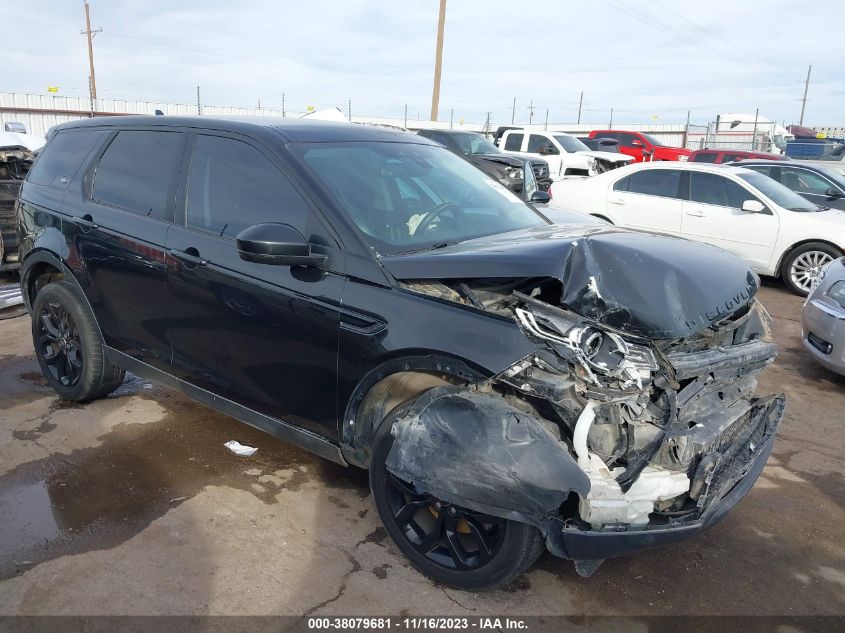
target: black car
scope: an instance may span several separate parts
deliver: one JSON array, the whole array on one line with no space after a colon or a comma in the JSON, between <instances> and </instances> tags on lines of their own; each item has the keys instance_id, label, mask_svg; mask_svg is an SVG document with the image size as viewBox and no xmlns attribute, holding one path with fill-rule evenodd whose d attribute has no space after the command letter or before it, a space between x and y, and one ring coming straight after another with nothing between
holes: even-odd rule
<instances>
[{"instance_id":1,"label":"black car","mask_svg":"<svg viewBox=\"0 0 845 633\"><path fill-rule=\"evenodd\" d=\"M845 210L845 167L841 167L834 164L827 165L796 160L791 160L787 162L776 162L769 160L742 160L730 164L756 171L770 177L819 206Z\"/></svg>"},{"instance_id":2,"label":"black car","mask_svg":"<svg viewBox=\"0 0 845 633\"><path fill-rule=\"evenodd\" d=\"M425 129L417 131L419 135L435 141L454 153L461 156L516 193L522 193L524 186L523 172L526 164L530 165L539 189L544 192L548 191L552 183L548 163L544 159L526 158L505 153L481 135L471 132L444 130L431 130Z\"/></svg>"},{"instance_id":3,"label":"black car","mask_svg":"<svg viewBox=\"0 0 845 633\"><path fill-rule=\"evenodd\" d=\"M119 117L78 121L56 127L22 187L17 206L22 258L22 288L31 317L35 355L48 382L62 398L84 402L116 390L126 371L170 386L207 405L340 464L368 468L373 500L388 533L418 569L447 585L477 590L507 583L528 568L544 549L575 560L579 573L589 575L603 559L682 539L713 525L748 492L766 462L784 409L784 395L754 396L756 377L774 358L766 313L755 300L759 280L742 260L716 247L580 221L556 224L462 159L425 138L368 126L283 119L253 123L194 117Z\"/></svg>"},{"instance_id":4,"label":"black car","mask_svg":"<svg viewBox=\"0 0 845 633\"><path fill-rule=\"evenodd\" d=\"M617 153L621 153L619 149L619 142L617 139L604 137L595 138L585 137L578 137L578 139L592 151L601 151Z\"/></svg>"}]
</instances>

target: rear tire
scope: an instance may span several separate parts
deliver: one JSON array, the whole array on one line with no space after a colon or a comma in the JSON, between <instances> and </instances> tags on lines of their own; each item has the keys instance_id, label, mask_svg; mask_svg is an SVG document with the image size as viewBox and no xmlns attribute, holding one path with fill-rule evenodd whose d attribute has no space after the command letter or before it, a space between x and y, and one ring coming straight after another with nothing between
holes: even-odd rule
<instances>
[{"instance_id":1,"label":"rear tire","mask_svg":"<svg viewBox=\"0 0 845 633\"><path fill-rule=\"evenodd\" d=\"M61 280L49 283L38 292L32 307L32 335L37 359L47 381L62 399L74 401L85 401L101 397L115 390L124 380L125 372L105 359L105 350L94 315L86 303L78 298L77 290L70 282Z\"/></svg>"},{"instance_id":2,"label":"rear tire","mask_svg":"<svg viewBox=\"0 0 845 633\"><path fill-rule=\"evenodd\" d=\"M821 271L828 263L842 256L842 252L831 245L821 242L811 242L800 246L789 252L783 261L781 269L781 277L787 287L794 293L801 296L807 296L821 279Z\"/></svg>"},{"instance_id":3,"label":"rear tire","mask_svg":"<svg viewBox=\"0 0 845 633\"><path fill-rule=\"evenodd\" d=\"M538 529L527 524L485 515L443 502L430 495L418 494L412 484L400 480L386 470L385 461L395 438L390 433L393 415L381 424L374 441L370 471L370 484L376 508L387 532L416 569L441 584L468 591L480 591L493 589L509 584L530 568L545 549L545 543ZM441 544L433 546L428 553L424 553L423 541L439 532L437 527L443 520L447 525L452 512L458 519L452 519L453 528L443 527ZM475 535L479 527L483 529L489 553L482 556L479 542L477 551L472 551ZM416 503L415 518L403 522L396 507L403 508ZM458 556L449 553L454 549L447 545L454 538L459 538L470 547L457 546ZM431 530L420 534L425 523Z\"/></svg>"}]
</instances>

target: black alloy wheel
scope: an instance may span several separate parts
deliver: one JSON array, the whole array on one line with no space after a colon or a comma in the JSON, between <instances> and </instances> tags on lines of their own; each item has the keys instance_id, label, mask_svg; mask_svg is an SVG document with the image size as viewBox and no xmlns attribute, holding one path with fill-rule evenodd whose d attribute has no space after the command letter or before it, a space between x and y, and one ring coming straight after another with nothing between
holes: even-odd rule
<instances>
[{"instance_id":1,"label":"black alloy wheel","mask_svg":"<svg viewBox=\"0 0 845 633\"><path fill-rule=\"evenodd\" d=\"M38 351L53 378L65 387L73 387L79 382L83 369L82 343L79 331L69 312L58 302L51 301L42 305L38 315L38 337L37 341Z\"/></svg>"}]
</instances>

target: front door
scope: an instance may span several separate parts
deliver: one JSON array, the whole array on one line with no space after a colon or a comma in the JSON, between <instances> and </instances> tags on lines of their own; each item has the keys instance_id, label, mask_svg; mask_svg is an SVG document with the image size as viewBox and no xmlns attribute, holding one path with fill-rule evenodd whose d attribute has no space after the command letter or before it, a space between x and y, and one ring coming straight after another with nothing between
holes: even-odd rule
<instances>
[{"instance_id":1,"label":"front door","mask_svg":"<svg viewBox=\"0 0 845 633\"><path fill-rule=\"evenodd\" d=\"M197 134L193 154L178 196L185 208L184 224L172 228L167 237L168 286L172 307L168 336L173 348L173 370L176 376L194 385L259 412L301 426L325 436L337 437L336 387L340 300L345 277L330 271L341 260L339 249L302 195L280 169L276 158L250 141L229 136ZM322 244L328 270L290 267L248 262L240 259L234 238L245 228L264 222L282 222L294 226L314 243Z\"/></svg>"},{"instance_id":2,"label":"front door","mask_svg":"<svg viewBox=\"0 0 845 633\"><path fill-rule=\"evenodd\" d=\"M757 270L763 270L767 268L772 255L779 228L779 218L770 211L763 213L750 213L740 209L745 200L758 200L757 196L732 180L717 174L691 171L690 176L690 187L689 200L684 202L684 211L682 228L684 237L714 244L735 253L746 260Z\"/></svg>"}]
</instances>

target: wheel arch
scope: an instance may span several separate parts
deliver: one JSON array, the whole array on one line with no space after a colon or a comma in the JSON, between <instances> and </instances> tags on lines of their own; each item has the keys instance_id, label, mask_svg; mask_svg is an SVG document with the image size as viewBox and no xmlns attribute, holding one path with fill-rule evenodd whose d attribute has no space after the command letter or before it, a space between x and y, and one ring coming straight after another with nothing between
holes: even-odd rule
<instances>
[{"instance_id":1,"label":"wheel arch","mask_svg":"<svg viewBox=\"0 0 845 633\"><path fill-rule=\"evenodd\" d=\"M388 359L372 369L361 378L345 404L341 426L341 447L345 458L351 463L364 468L369 468L372 445L379 426L387 415L401 405L415 399L425 392L435 387L450 385L463 385L480 382L489 375L460 358L441 354L428 354L417 352L408 353Z\"/></svg>"},{"instance_id":2,"label":"wheel arch","mask_svg":"<svg viewBox=\"0 0 845 633\"><path fill-rule=\"evenodd\" d=\"M809 238L798 241L787 248L780 254L774 269L775 276L781 276L783 273L782 267L787 257L799 247L812 243L818 243L827 245L837 250L841 254L845 254L842 248L829 240L822 238Z\"/></svg>"}]
</instances>

